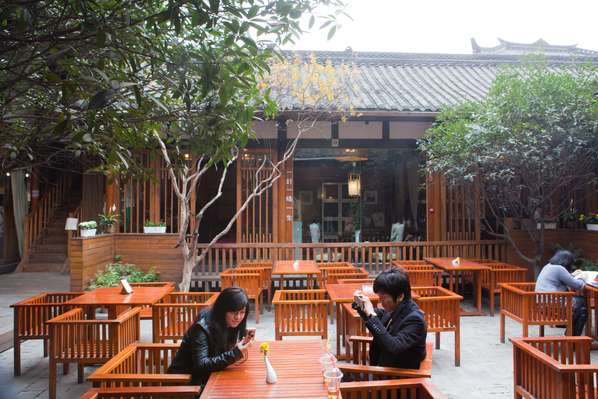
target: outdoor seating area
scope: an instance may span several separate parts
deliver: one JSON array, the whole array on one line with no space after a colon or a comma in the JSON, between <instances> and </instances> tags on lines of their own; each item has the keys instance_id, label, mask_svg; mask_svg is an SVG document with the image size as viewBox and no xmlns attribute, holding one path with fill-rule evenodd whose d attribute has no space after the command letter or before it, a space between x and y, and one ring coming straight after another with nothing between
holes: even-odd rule
<instances>
[{"instance_id":1,"label":"outdoor seating area","mask_svg":"<svg viewBox=\"0 0 598 399\"><path fill-rule=\"evenodd\" d=\"M231 286L242 287L254 299L267 302L263 294L273 289L272 308L274 341L269 345L282 351L270 359L276 366L280 381L271 392L284 392L285 364L295 365L302 356L307 364L314 363L313 379L302 371L307 396L325 391L317 359L326 352L326 342L336 342L337 367L349 382L342 382L338 391L351 397L391 393L415 395L419 397L442 397L439 388L420 379L433 377L433 353L441 348L441 335L450 332L454 367L461 367L461 318L469 314L462 309L464 295L470 296L469 303L477 307L476 289L465 293L458 291L473 284L458 273L479 270L491 275L495 269L500 275L500 340L505 336L505 315L520 322L525 326L540 325L543 336L545 326L571 323L571 293L533 293L534 283L522 283L521 269L495 261L461 259L455 265L454 258L435 258L408 262L395 261L394 266L405 271L412 281L412 297L424 313L428 333L435 338L427 343L427 355L418 370L369 365L369 348L373 338L351 303L355 291L363 291L376 306L378 298L372 287L375 276L349 263L282 262L242 263L221 273L221 289ZM114 289L101 288L84 293L45 293L14 304L15 325L21 326L22 337L34 337L47 343L49 351L49 398L56 398L56 368L63 363L63 373L68 373L70 363L76 364L79 384L85 380L84 369L91 365L100 366L85 378L95 387L83 397L135 397L135 389L148 388L136 393L150 397L196 397L199 391L186 389L191 377L187 374L167 374L181 339L202 310L212 306L220 292L176 292L174 283L134 284L132 294L121 293ZM575 354L574 364L588 364L591 339L571 339L582 349L568 349L566 338L549 338L543 340L512 338L516 360L540 351L553 350L550 345L557 341L561 352L548 354L558 360L568 353ZM252 376L263 368L254 364L260 357L255 352L248 364L212 374L200 397L257 392L264 388L252 380L251 391L244 380L236 382L236 375L248 366ZM153 343L143 341L140 334L141 314L148 309L152 310L151 326ZM523 392L531 382L517 375L527 375L520 367L531 367L530 363L521 359L522 366L515 365L515 392ZM105 308L106 319L96 319L96 308ZM283 280L287 278L305 280L292 287ZM251 310L257 314L265 311L256 301ZM486 275L482 280L494 285L496 278ZM584 390L592 377L583 377ZM489 297L486 303L490 311L494 304ZM281 274L279 280L270 278L270 269L273 275ZM15 378L19 361L15 356ZM329 337L331 325L335 334ZM335 278L335 274L342 274L344 278ZM129 302L138 305L130 309ZM330 304L336 310L328 312ZM150 388L157 389L154 396Z\"/></svg>"}]
</instances>

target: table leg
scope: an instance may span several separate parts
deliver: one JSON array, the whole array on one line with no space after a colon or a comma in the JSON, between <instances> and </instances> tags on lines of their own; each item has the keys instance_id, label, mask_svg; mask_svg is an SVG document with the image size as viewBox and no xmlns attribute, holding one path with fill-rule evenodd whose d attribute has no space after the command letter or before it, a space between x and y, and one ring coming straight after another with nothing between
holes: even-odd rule
<instances>
[{"instance_id":1,"label":"table leg","mask_svg":"<svg viewBox=\"0 0 598 399\"><path fill-rule=\"evenodd\" d=\"M482 313L482 300L481 279L481 270L477 270L473 272L475 289L476 291L476 304L478 312Z\"/></svg>"},{"instance_id":2,"label":"table leg","mask_svg":"<svg viewBox=\"0 0 598 399\"><path fill-rule=\"evenodd\" d=\"M455 272L453 271L449 271L449 290L454 292L453 288L453 279L455 275Z\"/></svg>"},{"instance_id":3,"label":"table leg","mask_svg":"<svg viewBox=\"0 0 598 399\"><path fill-rule=\"evenodd\" d=\"M342 323L341 307L339 303L334 301L334 305L336 310L336 334L337 338L336 349L336 356L340 356L341 352L340 351L341 339L344 339L342 332L342 327L343 321Z\"/></svg>"}]
</instances>

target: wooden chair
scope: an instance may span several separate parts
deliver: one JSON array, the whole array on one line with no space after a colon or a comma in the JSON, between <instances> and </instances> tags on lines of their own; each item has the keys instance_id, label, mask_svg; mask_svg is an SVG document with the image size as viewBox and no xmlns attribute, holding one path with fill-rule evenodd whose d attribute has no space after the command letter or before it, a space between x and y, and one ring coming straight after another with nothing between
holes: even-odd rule
<instances>
[{"instance_id":1,"label":"wooden chair","mask_svg":"<svg viewBox=\"0 0 598 399\"><path fill-rule=\"evenodd\" d=\"M229 269L220 274L221 280L221 288L224 289L230 287L236 286L244 289L249 299L255 301L255 316L256 324L259 323L259 319L261 308L260 304L263 290L263 273L256 273L244 271L237 273L235 269Z\"/></svg>"},{"instance_id":2,"label":"wooden chair","mask_svg":"<svg viewBox=\"0 0 598 399\"><path fill-rule=\"evenodd\" d=\"M362 283L365 284L373 284L373 283L375 279L373 278L354 278L350 277L352 278L337 278L337 283L340 284Z\"/></svg>"},{"instance_id":3,"label":"wooden chair","mask_svg":"<svg viewBox=\"0 0 598 399\"><path fill-rule=\"evenodd\" d=\"M540 335L544 336L544 326L549 325L567 325L566 335L572 335L572 300L575 293L571 292L535 292L535 283L507 283L500 286L501 291L500 302L500 342L505 343L505 316L522 323L523 337L528 337L529 325L538 325L540 329Z\"/></svg>"},{"instance_id":4,"label":"wooden chair","mask_svg":"<svg viewBox=\"0 0 598 399\"><path fill-rule=\"evenodd\" d=\"M427 326L428 332L435 332L435 337L436 349L440 349L440 332L454 332L454 358L455 366L460 366L460 303L463 297L447 289L436 286L430 287L412 287L412 292L418 295L416 301L421 310L423 311Z\"/></svg>"},{"instance_id":5,"label":"wooden chair","mask_svg":"<svg viewBox=\"0 0 598 399\"><path fill-rule=\"evenodd\" d=\"M406 265L402 268L405 270L409 277L411 287L417 287L440 286L442 270L439 269L429 264L421 264L419 265Z\"/></svg>"},{"instance_id":6,"label":"wooden chair","mask_svg":"<svg viewBox=\"0 0 598 399\"><path fill-rule=\"evenodd\" d=\"M419 369L409 369L389 367L373 366L369 365L369 347L373 339L372 337L356 336L348 337L352 347L351 350L352 364L337 363L337 367L352 381L367 381L371 379L415 378L430 378L431 376L433 349L432 343L426 343L426 357L421 363Z\"/></svg>"},{"instance_id":7,"label":"wooden chair","mask_svg":"<svg viewBox=\"0 0 598 399\"><path fill-rule=\"evenodd\" d=\"M399 380L368 381L352 382L344 382L340 384L340 391L343 399L383 398L403 398L426 399L446 399L447 397L438 390L438 388L426 379L420 378L411 378Z\"/></svg>"},{"instance_id":8,"label":"wooden chair","mask_svg":"<svg viewBox=\"0 0 598 399\"><path fill-rule=\"evenodd\" d=\"M176 288L175 282L129 282L130 286L134 289L136 287L170 287L173 292ZM141 306L141 310L140 317L143 320L152 320L152 306ZM115 308L117 309L117 315L125 311L131 307L129 306L123 305L119 305Z\"/></svg>"},{"instance_id":9,"label":"wooden chair","mask_svg":"<svg viewBox=\"0 0 598 399\"><path fill-rule=\"evenodd\" d=\"M179 292L170 294L159 303L152 306L153 317L152 318L152 337L153 342L163 342L167 340L177 341L183 337L190 326L197 320L200 313L203 309L211 306L218 296L219 292Z\"/></svg>"},{"instance_id":10,"label":"wooden chair","mask_svg":"<svg viewBox=\"0 0 598 399\"><path fill-rule=\"evenodd\" d=\"M426 266L430 266L432 265L428 262L424 260L397 260L392 262L393 266L405 269L408 267L413 266L419 266L421 265Z\"/></svg>"},{"instance_id":11,"label":"wooden chair","mask_svg":"<svg viewBox=\"0 0 598 399\"><path fill-rule=\"evenodd\" d=\"M492 269L490 270L483 270L481 273L481 281L482 289L488 291L490 306L490 311L491 315L494 315L495 307L495 295L500 293L500 284L507 283L525 282L527 279L527 269L513 265L502 263L488 263L490 262L484 264Z\"/></svg>"},{"instance_id":12,"label":"wooden chair","mask_svg":"<svg viewBox=\"0 0 598 399\"><path fill-rule=\"evenodd\" d=\"M326 263L318 263L318 268L320 271L318 278L318 288L324 289L326 285L328 273L332 273L346 271L350 273L351 271L356 270L356 267L352 264L348 262L330 262Z\"/></svg>"},{"instance_id":13,"label":"wooden chair","mask_svg":"<svg viewBox=\"0 0 598 399\"><path fill-rule=\"evenodd\" d=\"M272 304L273 302L275 313L275 336L276 340L281 340L283 336L321 336L322 339L327 339L327 308L329 301L326 297L326 290L320 289L313 290L276 290Z\"/></svg>"},{"instance_id":14,"label":"wooden chair","mask_svg":"<svg viewBox=\"0 0 598 399\"><path fill-rule=\"evenodd\" d=\"M157 386L153 387L134 387L106 388L100 389L92 388L82 395L80 399L167 399L171 398L184 399L195 399L199 397L201 390L201 386Z\"/></svg>"},{"instance_id":15,"label":"wooden chair","mask_svg":"<svg viewBox=\"0 0 598 399\"><path fill-rule=\"evenodd\" d=\"M345 352L343 356L336 355L339 359L343 358L351 358L351 352L352 344L349 339L351 336L361 336L366 337L371 336L364 323L355 309L353 309L351 303L343 303L337 305L341 306L340 316L343 320L337 324L337 339L341 340L341 343L344 348Z\"/></svg>"},{"instance_id":16,"label":"wooden chair","mask_svg":"<svg viewBox=\"0 0 598 399\"><path fill-rule=\"evenodd\" d=\"M267 293L267 303L270 304L272 291L272 275L273 263L272 261L264 262L253 262L246 261L240 262L237 266L237 270L242 269L249 269L254 268L261 269L263 272L264 281L263 279L264 289Z\"/></svg>"},{"instance_id":17,"label":"wooden chair","mask_svg":"<svg viewBox=\"0 0 598 399\"><path fill-rule=\"evenodd\" d=\"M140 343L136 342L129 345L90 375L88 379L95 388L116 388L134 386L162 386L185 385L189 384L191 380L191 374L167 374L168 368L171 364L181 344L153 343Z\"/></svg>"},{"instance_id":18,"label":"wooden chair","mask_svg":"<svg viewBox=\"0 0 598 399\"><path fill-rule=\"evenodd\" d=\"M14 325L13 332L14 364L14 376L20 376L21 372L21 357L20 355L21 343L28 340L43 340L43 355L45 358L48 354L48 341L49 335L48 330L47 321L63 313L72 307L64 304L69 300L84 294L81 292L46 292L26 299L11 305L14 313L13 318Z\"/></svg>"},{"instance_id":19,"label":"wooden chair","mask_svg":"<svg viewBox=\"0 0 598 399\"><path fill-rule=\"evenodd\" d=\"M338 283L338 279L353 278L367 279L369 275L367 271L363 268L355 268L353 269L349 269L337 271L328 272L327 277L326 284L333 284Z\"/></svg>"},{"instance_id":20,"label":"wooden chair","mask_svg":"<svg viewBox=\"0 0 598 399\"><path fill-rule=\"evenodd\" d=\"M598 378L598 365L591 364L590 352L591 348L591 337L546 337L542 338L510 338L513 345L514 398L573 399L593 399L598 398L597 384Z\"/></svg>"},{"instance_id":21,"label":"wooden chair","mask_svg":"<svg viewBox=\"0 0 598 399\"><path fill-rule=\"evenodd\" d=\"M56 364L61 363L65 364L78 363L78 383L83 382L83 367L87 364L102 364L110 359L129 344L138 340L140 335L140 308L134 308L122 313L116 320L84 320L85 315L81 308L76 308L62 314L48 321L49 331L50 354L49 365L49 399L56 399Z\"/></svg>"}]
</instances>

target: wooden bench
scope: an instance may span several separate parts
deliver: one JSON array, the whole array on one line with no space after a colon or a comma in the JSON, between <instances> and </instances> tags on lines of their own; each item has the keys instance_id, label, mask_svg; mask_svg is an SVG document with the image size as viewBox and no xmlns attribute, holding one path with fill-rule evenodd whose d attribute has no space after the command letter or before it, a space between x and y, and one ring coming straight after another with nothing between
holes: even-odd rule
<instances>
[{"instance_id":1,"label":"wooden bench","mask_svg":"<svg viewBox=\"0 0 598 399\"><path fill-rule=\"evenodd\" d=\"M251 270L229 269L221 273L220 277L221 279L221 286L223 290L230 287L236 286L244 289L249 299L255 301L255 318L256 324L259 323L260 312L261 310L262 292L264 291L263 284L264 272Z\"/></svg>"},{"instance_id":2,"label":"wooden bench","mask_svg":"<svg viewBox=\"0 0 598 399\"><path fill-rule=\"evenodd\" d=\"M415 301L423 312L427 326L427 331L435 333L436 350L440 348L440 332L454 332L454 358L455 366L460 366L460 303L463 297L443 287L432 286L430 287L412 287L412 292L418 295Z\"/></svg>"},{"instance_id":3,"label":"wooden bench","mask_svg":"<svg viewBox=\"0 0 598 399\"><path fill-rule=\"evenodd\" d=\"M63 313L72 307L65 305L67 301L83 294L82 292L45 292L18 302L12 305L14 326L13 331L13 343L14 359L13 364L15 377L21 375L21 357L20 355L21 343L28 340L43 340L43 355L45 358L48 354L48 343L49 335L47 321Z\"/></svg>"},{"instance_id":4,"label":"wooden bench","mask_svg":"<svg viewBox=\"0 0 598 399\"><path fill-rule=\"evenodd\" d=\"M140 332L140 308L138 307L126 311L113 320L86 320L84 312L81 308L73 309L48 321L50 350L49 363L49 399L56 399L56 367L58 363L68 364L73 363L78 363L78 383L83 382L83 366L89 364L102 364L110 359L129 344L139 340Z\"/></svg>"},{"instance_id":5,"label":"wooden bench","mask_svg":"<svg viewBox=\"0 0 598 399\"><path fill-rule=\"evenodd\" d=\"M426 379L420 378L408 378L410 379L394 380L347 382L340 383L340 391L343 399L381 398L397 398L430 399L446 399L447 397L438 390L438 388Z\"/></svg>"},{"instance_id":6,"label":"wooden bench","mask_svg":"<svg viewBox=\"0 0 598 399\"><path fill-rule=\"evenodd\" d=\"M500 293L500 284L509 283L526 282L527 278L527 269L506 263L494 263L488 262L483 265L489 266L492 270L483 270L481 273L481 279L482 289L488 291L490 303L490 314L494 316L495 306L495 295Z\"/></svg>"},{"instance_id":7,"label":"wooden bench","mask_svg":"<svg viewBox=\"0 0 598 399\"><path fill-rule=\"evenodd\" d=\"M326 290L320 289L313 290L276 290L273 301L275 315L275 336L276 340L280 340L285 336L321 336L322 339L327 339L327 309L329 301L326 297Z\"/></svg>"},{"instance_id":8,"label":"wooden bench","mask_svg":"<svg viewBox=\"0 0 598 399\"><path fill-rule=\"evenodd\" d=\"M201 391L201 386L157 386L153 387L134 387L106 388L100 389L92 388L82 395L80 399L168 399L172 398L181 399L193 399L198 398Z\"/></svg>"},{"instance_id":9,"label":"wooden bench","mask_svg":"<svg viewBox=\"0 0 598 399\"><path fill-rule=\"evenodd\" d=\"M181 344L155 343L132 343L95 371L88 378L96 388L114 388L132 386L159 386L188 385L191 380L191 374L167 374L168 368L171 364Z\"/></svg>"},{"instance_id":10,"label":"wooden bench","mask_svg":"<svg viewBox=\"0 0 598 399\"><path fill-rule=\"evenodd\" d=\"M500 302L500 342L505 343L505 316L522 323L523 337L528 337L529 325L538 325L540 329L540 335L544 336L544 327L547 325L567 325L566 335L572 335L572 300L575 293L571 292L535 292L535 283L507 283L500 286L501 291Z\"/></svg>"},{"instance_id":11,"label":"wooden bench","mask_svg":"<svg viewBox=\"0 0 598 399\"><path fill-rule=\"evenodd\" d=\"M391 367L373 366L369 365L369 347L374 337L352 336L348 338L352 347L351 352L352 360L352 364L339 363L337 366L351 381L366 381L372 379L415 378L431 378L433 347L432 343L426 342L426 357L421 363L419 369L408 369Z\"/></svg>"},{"instance_id":12,"label":"wooden bench","mask_svg":"<svg viewBox=\"0 0 598 399\"><path fill-rule=\"evenodd\" d=\"M214 292L177 292L170 294L159 303L152 306L152 338L153 342L163 342L167 340L171 340L176 341L181 339L192 324L197 320L199 315L202 310L212 305L220 293Z\"/></svg>"},{"instance_id":13,"label":"wooden bench","mask_svg":"<svg viewBox=\"0 0 598 399\"><path fill-rule=\"evenodd\" d=\"M598 365L593 365L590 358L591 338L587 337L549 337L535 338L510 338L513 348L514 398L573 399L593 399L597 398Z\"/></svg>"}]
</instances>

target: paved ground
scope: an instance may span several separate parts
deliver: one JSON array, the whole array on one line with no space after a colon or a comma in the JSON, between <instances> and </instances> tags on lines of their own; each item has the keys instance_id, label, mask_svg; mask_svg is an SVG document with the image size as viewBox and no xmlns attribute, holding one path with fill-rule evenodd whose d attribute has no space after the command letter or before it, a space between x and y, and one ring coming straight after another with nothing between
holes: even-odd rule
<instances>
[{"instance_id":1,"label":"paved ground","mask_svg":"<svg viewBox=\"0 0 598 399\"><path fill-rule=\"evenodd\" d=\"M509 343L499 344L499 316L495 317L464 317L460 320L462 324L461 345L461 367L454 367L453 339L452 334L442 334L441 349L434 351L432 380L449 398L492 399L512 398L512 348ZM13 350L0 353L0 399L9 398L47 398L48 359L42 357L42 346L40 341L31 341L22 345L22 377L13 378ZM4 332L12 327L12 313L6 308L9 304L42 290L64 290L67 286L67 276L48 273L28 273L26 274L0 275L0 327ZM67 399L76 398L90 387L90 383L76 384L76 369L71 366L71 373L65 376L58 374L58 397ZM274 340L273 314L265 311L257 328L257 340ZM507 321L507 336L517 336L522 332L519 323ZM142 321L142 340L151 340L151 321ZM329 324L330 345L334 349L334 324ZM563 329L547 329L547 334L562 335ZM594 363L598 362L598 352L592 356ZM86 376L93 371L93 367L87 367ZM253 313L249 325L254 325ZM429 335L429 340L433 341L433 335ZM532 334L537 334L537 330L533 329Z\"/></svg>"}]
</instances>

